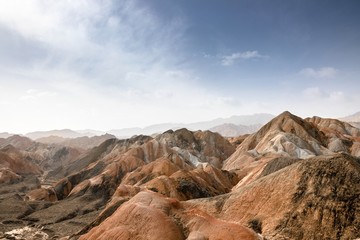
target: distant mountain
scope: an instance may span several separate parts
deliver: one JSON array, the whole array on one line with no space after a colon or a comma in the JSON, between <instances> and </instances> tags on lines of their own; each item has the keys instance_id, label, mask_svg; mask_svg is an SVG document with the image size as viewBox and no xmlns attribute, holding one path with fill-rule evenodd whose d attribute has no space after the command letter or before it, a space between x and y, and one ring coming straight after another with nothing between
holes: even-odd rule
<instances>
[{"instance_id":1,"label":"distant mountain","mask_svg":"<svg viewBox=\"0 0 360 240\"><path fill-rule=\"evenodd\" d=\"M351 115L341 118L339 118L339 120L350 123L353 126L360 129L360 112L356 112L358 113L355 113Z\"/></svg>"},{"instance_id":2,"label":"distant mountain","mask_svg":"<svg viewBox=\"0 0 360 240\"><path fill-rule=\"evenodd\" d=\"M1 133L0 134L0 138L7 138L12 136L15 135L7 132L3 132Z\"/></svg>"},{"instance_id":3,"label":"distant mountain","mask_svg":"<svg viewBox=\"0 0 360 240\"><path fill-rule=\"evenodd\" d=\"M225 137L234 137L246 134L250 134L255 132L261 128L262 124L251 125L247 126L243 125L237 125L229 123L225 123L225 124L220 125L210 128L209 130L213 132L216 132Z\"/></svg>"},{"instance_id":4,"label":"distant mountain","mask_svg":"<svg viewBox=\"0 0 360 240\"><path fill-rule=\"evenodd\" d=\"M82 130L75 130L75 132L82 134L85 136L91 137L94 136L98 136L106 134L105 132L91 129L84 129Z\"/></svg>"},{"instance_id":5,"label":"distant mountain","mask_svg":"<svg viewBox=\"0 0 360 240\"><path fill-rule=\"evenodd\" d=\"M56 130L44 131L40 131L32 132L25 134L25 136L34 140L37 140L35 139L51 136L56 136L64 138L75 138L80 137L89 136L89 135L85 133L81 133L68 129L64 129L60 130ZM91 136L94 136L92 133Z\"/></svg>"},{"instance_id":6,"label":"distant mountain","mask_svg":"<svg viewBox=\"0 0 360 240\"><path fill-rule=\"evenodd\" d=\"M85 137L91 137L103 135L107 133L111 134L119 138L127 138L136 135L150 135L162 133L168 130L177 130L182 128L186 128L193 131L200 130L209 130L216 127L216 131L225 136L236 136L254 132L274 117L274 115L263 113L248 115L235 115L228 118L218 118L210 121L206 121L191 123L164 123L151 125L143 128L137 127L131 128L113 129L106 132L91 129L75 130L67 129L43 131L36 131L25 134L25 136L33 140L41 139L42 142L53 143L61 142L66 139ZM13 135L8 133L0 133L0 138L6 138Z\"/></svg>"},{"instance_id":7,"label":"distant mountain","mask_svg":"<svg viewBox=\"0 0 360 240\"><path fill-rule=\"evenodd\" d=\"M183 124L185 123L166 123L153 125L143 128L136 128L114 129L107 132L121 138L130 136L143 134L146 135L151 135L155 133L161 133L170 129L175 130L183 128L186 128L193 131L200 130L209 130L220 125L226 124L230 124L247 126L262 125L266 123L274 117L274 115L263 113L258 113L260 114L246 115L232 116L228 118L219 118L209 121L205 121L193 123Z\"/></svg>"},{"instance_id":8,"label":"distant mountain","mask_svg":"<svg viewBox=\"0 0 360 240\"><path fill-rule=\"evenodd\" d=\"M115 136L110 134L105 134L103 135L90 137L86 136L75 138L65 138L57 136L50 136L36 139L37 142L48 144L58 144L69 147L85 149L89 149L95 147L99 145L103 142L109 139L114 138L115 138Z\"/></svg>"},{"instance_id":9,"label":"distant mountain","mask_svg":"<svg viewBox=\"0 0 360 240\"><path fill-rule=\"evenodd\" d=\"M353 114L342 118L339 118L339 120L347 122L360 122L360 111L358 112Z\"/></svg>"},{"instance_id":10,"label":"distant mountain","mask_svg":"<svg viewBox=\"0 0 360 240\"><path fill-rule=\"evenodd\" d=\"M16 148L23 150L29 148L34 145L34 142L30 139L26 137L18 135L13 135L5 139L0 139L0 148L5 147L8 145L11 145Z\"/></svg>"}]
</instances>

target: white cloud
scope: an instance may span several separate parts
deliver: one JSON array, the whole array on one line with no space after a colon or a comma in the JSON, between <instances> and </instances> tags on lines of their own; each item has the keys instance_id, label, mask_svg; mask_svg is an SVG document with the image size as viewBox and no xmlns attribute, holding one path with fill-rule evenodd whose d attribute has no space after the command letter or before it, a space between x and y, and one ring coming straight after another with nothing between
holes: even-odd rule
<instances>
[{"instance_id":1,"label":"white cloud","mask_svg":"<svg viewBox=\"0 0 360 240\"><path fill-rule=\"evenodd\" d=\"M0 57L0 85L4 87L0 96L0 103L8 103L6 111L12 111L11 117L1 117L0 125L7 130L23 128L30 130L66 127L77 128L89 127L102 129L144 125L157 122L170 121L176 116L180 121L191 120L183 113L189 111L194 102L200 102L216 97L196 85L196 76L187 69L178 69L178 62L182 60L182 35L186 26L181 16L173 16L165 21L140 1L132 0L117 1L113 0L52 1L42 0L23 1L19 0L8 1L0 0L0 34L2 29L12 33L11 38L4 34L0 37L0 50L13 47L7 56L3 53ZM41 49L42 54L36 57L29 55L26 64L21 62L22 54L32 53L29 49ZM193 111L192 120L199 120L205 118L207 113ZM15 51L19 55L11 65L4 65ZM10 46L8 41L1 41L7 37L13 42L21 38L18 45ZM26 123L12 119L20 119L23 113L30 119ZM155 113L158 112L169 112L165 115ZM98 111L94 117L94 109ZM61 117L56 117L61 111Z\"/></svg>"},{"instance_id":2,"label":"white cloud","mask_svg":"<svg viewBox=\"0 0 360 240\"><path fill-rule=\"evenodd\" d=\"M322 98L326 96L326 94L317 87L310 87L312 88L307 88L303 91L303 95L307 98L312 99Z\"/></svg>"},{"instance_id":3,"label":"white cloud","mask_svg":"<svg viewBox=\"0 0 360 240\"><path fill-rule=\"evenodd\" d=\"M239 114L284 110L283 104L289 104L288 98L278 100L278 105L269 100L267 93L260 94L256 91L249 94L247 89L234 89L234 93L208 90L205 85L200 86L196 66L185 67L182 44L187 41L183 35L186 30L186 21L179 16L172 16L165 21L139 0L99 0L59 1L37 0L24 1L20 0L0 0L0 84L1 88L0 101L3 112L11 113L0 117L0 130L18 132L59 128L93 128L102 130L145 125L169 121L184 122L192 122ZM203 54L203 58L208 58L226 66L233 65L236 61L268 58L257 51L234 52L227 56ZM346 94L339 91L327 93L317 89L309 89L306 94L322 99L339 99ZM322 76L328 76L330 71L320 71ZM312 70L310 75L319 70ZM354 105L358 106L359 99Z\"/></svg>"},{"instance_id":4,"label":"white cloud","mask_svg":"<svg viewBox=\"0 0 360 240\"><path fill-rule=\"evenodd\" d=\"M338 70L332 67L324 67L322 68L317 69L311 68L306 68L302 69L299 73L307 77L318 78L331 78L335 77L338 71Z\"/></svg>"},{"instance_id":5,"label":"white cloud","mask_svg":"<svg viewBox=\"0 0 360 240\"><path fill-rule=\"evenodd\" d=\"M217 97L215 103L218 105L231 105L239 107L241 104L241 102L237 99L233 97L229 97L229 96L227 97Z\"/></svg>"},{"instance_id":6,"label":"white cloud","mask_svg":"<svg viewBox=\"0 0 360 240\"><path fill-rule=\"evenodd\" d=\"M56 1L36 0L24 2L20 0L7 1L0 0L0 28L10 29L10 31L16 33L15 36L28 44L27 49L18 54L29 54L29 49L41 49L42 55L36 58L32 55L29 63L20 67L26 67L31 70L35 68L40 71L51 68L83 75L89 80L98 81L119 82L127 72L140 72L157 64L161 65L172 64L177 58L174 46L181 47L180 41L185 27L181 17L175 17L165 22L160 19L140 2L127 0L121 1L110 0ZM14 51L19 51L19 46L14 46ZM0 44L0 50L7 47ZM6 59L2 62L8 62L5 55L1 57Z\"/></svg>"},{"instance_id":7,"label":"white cloud","mask_svg":"<svg viewBox=\"0 0 360 240\"><path fill-rule=\"evenodd\" d=\"M29 100L33 100L37 99L42 98L54 97L58 95L57 94L56 92L44 91L43 91L36 89L29 89L27 90L26 91L26 95L20 96L19 100L24 101Z\"/></svg>"},{"instance_id":8,"label":"white cloud","mask_svg":"<svg viewBox=\"0 0 360 240\"><path fill-rule=\"evenodd\" d=\"M266 58L269 56L262 55L257 52L259 51L248 51L244 52L237 52L230 55L224 56L222 56L221 64L224 66L228 66L233 65L234 62L238 59L247 59L262 58Z\"/></svg>"},{"instance_id":9,"label":"white cloud","mask_svg":"<svg viewBox=\"0 0 360 240\"><path fill-rule=\"evenodd\" d=\"M302 92L304 97L307 99L312 100L320 100L336 102L337 101L339 102L347 99L343 91L330 91L322 90L318 87L309 87L311 88L307 88Z\"/></svg>"},{"instance_id":10,"label":"white cloud","mask_svg":"<svg viewBox=\"0 0 360 240\"><path fill-rule=\"evenodd\" d=\"M335 92L331 92L329 95L329 98L332 100L337 101L341 101L345 99L345 95L344 92L340 91L333 91Z\"/></svg>"},{"instance_id":11,"label":"white cloud","mask_svg":"<svg viewBox=\"0 0 360 240\"><path fill-rule=\"evenodd\" d=\"M167 100L168 99L172 98L174 95L173 91L169 90L160 90L162 89L155 91L154 95L155 95L156 98L161 99Z\"/></svg>"}]
</instances>

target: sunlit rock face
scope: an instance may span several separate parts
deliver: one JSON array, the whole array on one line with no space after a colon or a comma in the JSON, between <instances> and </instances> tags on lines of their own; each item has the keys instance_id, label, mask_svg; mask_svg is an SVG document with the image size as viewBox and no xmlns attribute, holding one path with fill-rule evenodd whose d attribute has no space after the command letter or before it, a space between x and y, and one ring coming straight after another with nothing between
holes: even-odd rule
<instances>
[{"instance_id":1,"label":"sunlit rock face","mask_svg":"<svg viewBox=\"0 0 360 240\"><path fill-rule=\"evenodd\" d=\"M222 220L218 220L205 212L193 209L187 211L178 200L171 198L166 198L162 195L152 192L143 191L134 196L133 198L118 208L114 213L98 226L93 228L90 232L80 237L80 239L153 239L172 239L176 240L191 239L244 239L246 240L259 239L256 233L247 228L235 223Z\"/></svg>"}]
</instances>

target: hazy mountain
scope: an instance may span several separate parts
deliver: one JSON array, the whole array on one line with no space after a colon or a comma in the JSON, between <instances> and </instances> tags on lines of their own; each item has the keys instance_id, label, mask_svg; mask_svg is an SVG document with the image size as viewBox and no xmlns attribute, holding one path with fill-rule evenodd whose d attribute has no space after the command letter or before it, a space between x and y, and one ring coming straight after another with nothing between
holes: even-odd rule
<instances>
[{"instance_id":1,"label":"hazy mountain","mask_svg":"<svg viewBox=\"0 0 360 240\"><path fill-rule=\"evenodd\" d=\"M98 136L106 134L105 132L91 129L84 129L82 130L75 130L75 132L82 134L85 136L91 137L94 136Z\"/></svg>"},{"instance_id":2,"label":"hazy mountain","mask_svg":"<svg viewBox=\"0 0 360 240\"><path fill-rule=\"evenodd\" d=\"M61 130L56 130L44 131L40 131L32 132L25 134L25 136L34 140L45 137L54 136L65 138L74 138L88 136L88 134L86 133L81 133L68 129L63 129ZM90 135L93 136L93 134Z\"/></svg>"},{"instance_id":3,"label":"hazy mountain","mask_svg":"<svg viewBox=\"0 0 360 240\"><path fill-rule=\"evenodd\" d=\"M31 147L36 143L32 141L32 140L26 137L18 135L13 135L5 139L0 139L0 148L8 145L12 145L14 147L23 150L27 149Z\"/></svg>"},{"instance_id":4,"label":"hazy mountain","mask_svg":"<svg viewBox=\"0 0 360 240\"><path fill-rule=\"evenodd\" d=\"M65 138L57 136L50 136L36 139L37 143L38 142L49 144L57 144L74 148L89 149L99 145L103 142L109 139L114 138L115 138L115 136L110 134L105 134L103 135L90 137L86 136L74 138Z\"/></svg>"},{"instance_id":5,"label":"hazy mountain","mask_svg":"<svg viewBox=\"0 0 360 240\"><path fill-rule=\"evenodd\" d=\"M228 118L219 118L209 121L205 121L193 123L183 124L185 123L166 123L153 125L143 128L133 128L119 129L115 129L108 131L111 134L113 134L119 137L130 137L130 136L143 134L147 135L151 135L155 133L161 133L170 129L175 130L183 128L186 128L193 131L200 130L209 130L214 127L225 124L231 124L238 125L251 126L248 131L251 133L254 125L262 125L264 124L274 117L273 115L264 113L260 113L258 114L248 115L232 116ZM246 132L245 127L242 130Z\"/></svg>"},{"instance_id":6,"label":"hazy mountain","mask_svg":"<svg viewBox=\"0 0 360 240\"><path fill-rule=\"evenodd\" d=\"M219 133L220 134L225 137L234 137L246 134L250 134L255 132L260 129L262 125L261 124L245 126L246 125L238 125L227 123L213 127L209 129L210 131Z\"/></svg>"},{"instance_id":7,"label":"hazy mountain","mask_svg":"<svg viewBox=\"0 0 360 240\"><path fill-rule=\"evenodd\" d=\"M339 118L339 120L347 122L360 122L360 112L356 112L358 113L355 113L351 115L341 118Z\"/></svg>"},{"instance_id":8,"label":"hazy mountain","mask_svg":"<svg viewBox=\"0 0 360 240\"><path fill-rule=\"evenodd\" d=\"M16 134L12 134L7 132L2 132L4 133L0 133L0 138L7 138L14 135Z\"/></svg>"},{"instance_id":9,"label":"hazy mountain","mask_svg":"<svg viewBox=\"0 0 360 240\"><path fill-rule=\"evenodd\" d=\"M120 138L127 138L136 135L149 135L161 133L170 129L175 130L185 128L195 131L198 130L208 130L217 126L217 130L227 134L223 136L236 136L245 133L251 133L259 127L275 116L264 113L260 113L258 114L248 115L232 116L228 118L219 118L209 121L205 121L185 124L183 123L164 123L151 125L143 128L138 127L130 128L114 129L107 131L107 133L114 135ZM51 137L53 139L47 142L61 142L61 138L69 138L90 137L104 135L106 132L101 131L90 129L77 130L65 129L60 130L38 131L25 134L25 136L33 140L40 139ZM223 124L229 124L238 125L238 127L232 126L232 131L224 129L227 127ZM8 133L0 133L0 138L6 138L12 135ZM229 129L230 125L227 126Z\"/></svg>"}]
</instances>

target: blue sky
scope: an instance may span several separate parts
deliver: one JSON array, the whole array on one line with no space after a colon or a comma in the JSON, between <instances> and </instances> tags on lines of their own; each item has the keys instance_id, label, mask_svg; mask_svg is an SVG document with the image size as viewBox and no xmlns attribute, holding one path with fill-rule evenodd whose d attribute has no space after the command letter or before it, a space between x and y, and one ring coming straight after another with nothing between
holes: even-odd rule
<instances>
[{"instance_id":1,"label":"blue sky","mask_svg":"<svg viewBox=\"0 0 360 240\"><path fill-rule=\"evenodd\" d=\"M199 0L195 1L181 0L118 1L104 0L56 1L34 0L0 0L0 106L3 113L0 122L0 131L21 132L64 128L81 129L89 128L103 130L147 125L165 122L194 122L229 116L263 112L275 114L288 110L303 117L316 115L326 117L340 117L359 111L360 101L360 13L360 1L346 1L323 0L314 1L280 0L245 0L231 1Z\"/></svg>"}]
</instances>

